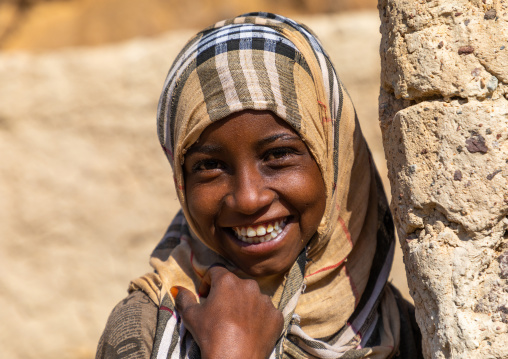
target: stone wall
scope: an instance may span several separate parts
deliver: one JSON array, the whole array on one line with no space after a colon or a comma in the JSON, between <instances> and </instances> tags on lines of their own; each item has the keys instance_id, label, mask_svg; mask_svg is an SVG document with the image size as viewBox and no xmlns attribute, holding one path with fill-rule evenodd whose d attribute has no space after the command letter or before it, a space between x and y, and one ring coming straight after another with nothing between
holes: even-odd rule
<instances>
[{"instance_id":1,"label":"stone wall","mask_svg":"<svg viewBox=\"0 0 508 359\"><path fill-rule=\"evenodd\" d=\"M508 125L508 2L488 0L381 0L379 4L382 38L380 53L382 64L380 107L380 119L392 193L392 207L404 256L410 290L416 306L417 320L422 331L425 358L508 358Z\"/></svg>"}]
</instances>

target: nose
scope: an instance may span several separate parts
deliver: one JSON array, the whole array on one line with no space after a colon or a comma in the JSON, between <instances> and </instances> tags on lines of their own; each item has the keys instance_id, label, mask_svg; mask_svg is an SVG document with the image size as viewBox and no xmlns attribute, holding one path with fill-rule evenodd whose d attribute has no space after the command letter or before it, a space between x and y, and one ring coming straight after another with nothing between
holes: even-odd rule
<instances>
[{"instance_id":1,"label":"nose","mask_svg":"<svg viewBox=\"0 0 508 359\"><path fill-rule=\"evenodd\" d=\"M268 187L268 181L267 180L255 165L246 165L236 172L232 179L232 188L230 194L226 200L226 205L232 210L247 215L255 214L264 209L272 203L276 197L276 193Z\"/></svg>"}]
</instances>

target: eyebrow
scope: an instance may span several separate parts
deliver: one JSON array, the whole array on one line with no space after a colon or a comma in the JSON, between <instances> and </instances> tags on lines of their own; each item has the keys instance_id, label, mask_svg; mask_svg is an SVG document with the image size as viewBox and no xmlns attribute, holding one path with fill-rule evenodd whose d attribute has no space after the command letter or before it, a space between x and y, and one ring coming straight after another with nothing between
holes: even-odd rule
<instances>
[{"instance_id":1,"label":"eyebrow","mask_svg":"<svg viewBox=\"0 0 508 359\"><path fill-rule=\"evenodd\" d=\"M209 154L213 154L218 153L222 151L222 146L213 144L206 144L195 146L198 144L196 143L188 148L184 156L192 155L190 154L196 153ZM297 140L301 141L301 139L298 135L286 133L278 133L260 140L256 145L256 147L260 148L274 142L278 140L286 141Z\"/></svg>"},{"instance_id":2,"label":"eyebrow","mask_svg":"<svg viewBox=\"0 0 508 359\"><path fill-rule=\"evenodd\" d=\"M222 149L222 147L218 145L211 144L207 144L196 146L195 147L195 144L188 148L185 154L186 156L195 153L211 154L220 152Z\"/></svg>"},{"instance_id":3,"label":"eyebrow","mask_svg":"<svg viewBox=\"0 0 508 359\"><path fill-rule=\"evenodd\" d=\"M258 142L257 146L260 147L274 142L278 140L289 141L293 140L297 140L301 141L301 138L297 135L290 133L278 133L280 134L275 134L264 139Z\"/></svg>"}]
</instances>

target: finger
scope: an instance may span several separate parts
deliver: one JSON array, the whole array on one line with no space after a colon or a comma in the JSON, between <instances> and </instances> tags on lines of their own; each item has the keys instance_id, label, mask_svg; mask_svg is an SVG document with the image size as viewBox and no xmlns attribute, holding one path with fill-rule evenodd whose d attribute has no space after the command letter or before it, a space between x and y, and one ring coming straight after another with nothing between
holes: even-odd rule
<instances>
[{"instance_id":1,"label":"finger","mask_svg":"<svg viewBox=\"0 0 508 359\"><path fill-rule=\"evenodd\" d=\"M185 313L186 309L192 306L197 304L197 299L195 295L189 290L183 287L179 286L175 286L170 289L171 294L175 301L175 306L177 311L181 314Z\"/></svg>"},{"instance_id":2,"label":"finger","mask_svg":"<svg viewBox=\"0 0 508 359\"><path fill-rule=\"evenodd\" d=\"M226 269L224 265L218 263L211 266L207 271L204 276L202 280L198 291L199 295L203 297L207 297L210 291L213 282L217 280L222 276L230 272Z\"/></svg>"},{"instance_id":3,"label":"finger","mask_svg":"<svg viewBox=\"0 0 508 359\"><path fill-rule=\"evenodd\" d=\"M183 287L175 286L170 289L171 294L175 301L175 307L181 319L187 330L189 330L193 337L197 338L195 330L197 324L199 329L199 314L197 314L199 311L199 305L196 296L189 290Z\"/></svg>"},{"instance_id":4,"label":"finger","mask_svg":"<svg viewBox=\"0 0 508 359\"><path fill-rule=\"evenodd\" d=\"M198 291L198 292L200 296L205 298L208 296L211 286L210 282L208 277L206 281L204 277L200 284Z\"/></svg>"}]
</instances>

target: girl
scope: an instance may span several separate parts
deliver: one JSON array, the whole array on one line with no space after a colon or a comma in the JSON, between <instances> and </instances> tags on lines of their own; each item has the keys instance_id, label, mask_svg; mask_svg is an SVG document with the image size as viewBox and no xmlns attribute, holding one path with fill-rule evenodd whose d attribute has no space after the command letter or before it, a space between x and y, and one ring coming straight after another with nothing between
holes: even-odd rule
<instances>
[{"instance_id":1,"label":"girl","mask_svg":"<svg viewBox=\"0 0 508 359\"><path fill-rule=\"evenodd\" d=\"M175 60L165 82L158 109L158 133L161 144L173 168L175 185L182 208L152 255L150 263L156 271L132 281L127 298L116 307L109 319L99 345L97 357L188 358L365 358L417 358L421 356L419 333L410 308L394 288L387 284L394 248L393 225L379 178L360 130L352 103L323 48L309 29L285 17L264 13L252 13L218 23L192 38Z\"/></svg>"}]
</instances>

